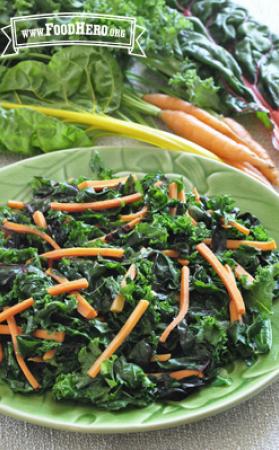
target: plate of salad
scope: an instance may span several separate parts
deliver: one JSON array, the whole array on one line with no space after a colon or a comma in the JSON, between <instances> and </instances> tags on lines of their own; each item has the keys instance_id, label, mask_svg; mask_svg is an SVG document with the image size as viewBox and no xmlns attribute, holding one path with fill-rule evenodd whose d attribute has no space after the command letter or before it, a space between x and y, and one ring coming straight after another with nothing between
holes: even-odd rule
<instances>
[{"instance_id":1,"label":"plate of salad","mask_svg":"<svg viewBox=\"0 0 279 450\"><path fill-rule=\"evenodd\" d=\"M224 164L194 155L146 147L104 147L67 150L22 161L1 170L0 323L0 412L37 424L76 431L108 433L152 430L191 422L225 410L254 395L274 380L279 374L278 282L279 278L278 234L279 198L275 192L261 183Z\"/></svg>"}]
</instances>

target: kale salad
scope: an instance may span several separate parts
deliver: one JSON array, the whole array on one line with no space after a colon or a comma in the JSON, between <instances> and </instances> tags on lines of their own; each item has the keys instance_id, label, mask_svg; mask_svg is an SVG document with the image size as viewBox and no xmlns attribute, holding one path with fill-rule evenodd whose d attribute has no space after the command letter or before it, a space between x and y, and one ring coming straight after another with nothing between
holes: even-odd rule
<instances>
[{"instance_id":1,"label":"kale salad","mask_svg":"<svg viewBox=\"0 0 279 450\"><path fill-rule=\"evenodd\" d=\"M226 195L207 197L194 189L188 192L181 177L169 179L164 173L150 173L140 178L132 174L120 178L104 167L98 155L92 159L92 178L79 177L62 183L36 176L32 183L32 198L26 202L12 200L0 208L0 379L6 382L14 392L27 393L51 391L55 399L85 402L110 410L118 410L131 406L143 407L154 401L181 400L210 382L226 386L230 381L226 368L240 359L250 366L260 355L268 353L272 345L272 304L279 293L279 256L275 243L257 218L248 212L240 212L233 199Z\"/></svg>"}]
</instances>

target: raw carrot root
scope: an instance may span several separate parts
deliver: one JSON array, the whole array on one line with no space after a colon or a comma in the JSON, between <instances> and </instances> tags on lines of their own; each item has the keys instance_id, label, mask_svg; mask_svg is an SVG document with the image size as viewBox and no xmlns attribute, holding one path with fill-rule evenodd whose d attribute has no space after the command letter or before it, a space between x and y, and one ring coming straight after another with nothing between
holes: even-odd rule
<instances>
[{"instance_id":1,"label":"raw carrot root","mask_svg":"<svg viewBox=\"0 0 279 450\"><path fill-rule=\"evenodd\" d=\"M249 162L259 168L266 167L268 170L269 180L271 176L271 169L274 169L274 164L262 159L258 157L245 145L236 142L207 125L195 117L180 111L174 111L164 110L159 116L170 129L179 135L203 146L217 155L221 158L234 161L235 160Z\"/></svg>"},{"instance_id":2,"label":"raw carrot root","mask_svg":"<svg viewBox=\"0 0 279 450\"><path fill-rule=\"evenodd\" d=\"M177 184L174 182L173 182L169 184L169 189L168 193L170 201L171 200L177 200ZM172 207L171 209L170 207L170 215L175 217L177 208L176 207Z\"/></svg>"},{"instance_id":3,"label":"raw carrot root","mask_svg":"<svg viewBox=\"0 0 279 450\"><path fill-rule=\"evenodd\" d=\"M150 361L153 362L165 362L169 360L170 358L171 360L171 353L166 353L168 354L156 354L152 356Z\"/></svg>"},{"instance_id":4,"label":"raw carrot root","mask_svg":"<svg viewBox=\"0 0 279 450\"><path fill-rule=\"evenodd\" d=\"M43 213L42 212L37 210L37 211L34 212L33 216L34 224L43 229L47 229L47 222Z\"/></svg>"},{"instance_id":5,"label":"raw carrot root","mask_svg":"<svg viewBox=\"0 0 279 450\"><path fill-rule=\"evenodd\" d=\"M99 256L115 258L122 258L124 255L124 249L118 248L98 248L76 247L74 248L68 248L47 252L41 255L43 257L47 259L55 260L60 259L66 257L95 257Z\"/></svg>"},{"instance_id":6,"label":"raw carrot root","mask_svg":"<svg viewBox=\"0 0 279 450\"><path fill-rule=\"evenodd\" d=\"M11 208L12 209L16 209L21 210L25 209L26 206L24 202L20 201L17 201L11 200L7 202L7 206Z\"/></svg>"},{"instance_id":7,"label":"raw carrot root","mask_svg":"<svg viewBox=\"0 0 279 450\"><path fill-rule=\"evenodd\" d=\"M120 216L120 220L123 222L129 222L135 219L140 218L144 218L148 211L148 209L145 205L141 210L136 213L134 213L123 215Z\"/></svg>"},{"instance_id":8,"label":"raw carrot root","mask_svg":"<svg viewBox=\"0 0 279 450\"><path fill-rule=\"evenodd\" d=\"M117 334L104 351L96 360L91 367L88 372L88 376L94 378L98 375L101 369L101 364L112 356L115 352L123 343L136 326L147 309L150 303L146 300L140 300L135 308L125 323Z\"/></svg>"},{"instance_id":9,"label":"raw carrot root","mask_svg":"<svg viewBox=\"0 0 279 450\"><path fill-rule=\"evenodd\" d=\"M144 100L164 110L181 111L190 114L221 133L230 137L233 137L235 134L228 125L224 121L202 109L195 106L188 102L178 98L162 94L148 94L144 96Z\"/></svg>"},{"instance_id":10,"label":"raw carrot root","mask_svg":"<svg viewBox=\"0 0 279 450\"><path fill-rule=\"evenodd\" d=\"M53 296L57 296L66 293L68 293L88 288L89 284L87 280L88 279L82 278L77 280L64 282L52 287L48 288L47 293Z\"/></svg>"},{"instance_id":11,"label":"raw carrot root","mask_svg":"<svg viewBox=\"0 0 279 450\"><path fill-rule=\"evenodd\" d=\"M119 293L115 298L111 306L110 311L115 312L113 313L118 313L122 311L124 307L125 299L123 295L124 294ZM127 279L129 278L133 281L136 277L137 272L135 263L134 265L133 263L129 268L123 279L120 284L120 288L124 288L127 284Z\"/></svg>"},{"instance_id":12,"label":"raw carrot root","mask_svg":"<svg viewBox=\"0 0 279 450\"><path fill-rule=\"evenodd\" d=\"M27 225L14 223L7 220L5 220L2 225L4 229L5 230L16 233L23 234L31 234L39 237L43 240L45 241L55 249L59 249L60 247L49 235L37 229Z\"/></svg>"},{"instance_id":13,"label":"raw carrot root","mask_svg":"<svg viewBox=\"0 0 279 450\"><path fill-rule=\"evenodd\" d=\"M32 306L33 306L34 302L33 298L30 298L25 300L10 307L8 307L3 311L0 314L0 323L7 320L11 317L24 311Z\"/></svg>"},{"instance_id":14,"label":"raw carrot root","mask_svg":"<svg viewBox=\"0 0 279 450\"><path fill-rule=\"evenodd\" d=\"M78 303L78 305L77 309L80 315L86 318L87 319L92 319L96 317L97 316L97 312L83 296L78 292L72 292L72 294L76 299ZM67 278L59 276L59 275L52 271L52 269L49 269L45 272L52 278L59 283L64 283L69 281Z\"/></svg>"},{"instance_id":15,"label":"raw carrot root","mask_svg":"<svg viewBox=\"0 0 279 450\"><path fill-rule=\"evenodd\" d=\"M225 121L234 132L236 136L236 140L243 143L253 152L259 157L267 161L271 164L274 164L270 157L266 149L262 145L255 141L249 132L240 124L231 118L224 118ZM266 170L263 166L262 170L263 174L271 180L274 185L279 186L279 173L276 167L270 171L266 172Z\"/></svg>"},{"instance_id":16,"label":"raw carrot root","mask_svg":"<svg viewBox=\"0 0 279 450\"><path fill-rule=\"evenodd\" d=\"M10 315L7 319L8 324L13 344L15 354L17 362L25 377L34 390L40 389L40 385L29 369L25 362L23 358L20 354L18 349L17 340L18 332L16 322L14 317Z\"/></svg>"},{"instance_id":17,"label":"raw carrot root","mask_svg":"<svg viewBox=\"0 0 279 450\"><path fill-rule=\"evenodd\" d=\"M136 193L117 198L100 201L96 202L82 203L64 203L54 202L50 203L50 208L54 210L68 212L80 212L88 210L102 211L103 210L116 208L125 206L125 205L137 202L142 199L143 195L140 193Z\"/></svg>"},{"instance_id":18,"label":"raw carrot root","mask_svg":"<svg viewBox=\"0 0 279 450\"><path fill-rule=\"evenodd\" d=\"M247 281L249 284L253 284L254 280L254 277L241 266L242 265L237 264L237 265L234 269L235 275L238 280L240 280L242 276L245 276Z\"/></svg>"},{"instance_id":19,"label":"raw carrot root","mask_svg":"<svg viewBox=\"0 0 279 450\"><path fill-rule=\"evenodd\" d=\"M95 191L100 191L104 189L105 188L112 188L124 183L127 181L128 177L126 176L127 177L123 177L107 180L92 180L85 181L77 185L79 190L85 189L91 187L95 189Z\"/></svg>"},{"instance_id":20,"label":"raw carrot root","mask_svg":"<svg viewBox=\"0 0 279 450\"><path fill-rule=\"evenodd\" d=\"M237 287L237 286L232 283L230 276L227 270L221 263L216 256L205 243L201 243L196 246L197 250L206 261L210 264L217 274L223 283L227 290L229 296L231 300L235 303L237 310L239 314L245 314L245 307L241 293Z\"/></svg>"},{"instance_id":21,"label":"raw carrot root","mask_svg":"<svg viewBox=\"0 0 279 450\"><path fill-rule=\"evenodd\" d=\"M181 272L181 277L180 298L179 313L173 320L166 328L162 334L159 339L162 343L166 342L169 335L178 324L183 320L186 315L189 308L189 280L190 272L188 266L183 266Z\"/></svg>"},{"instance_id":22,"label":"raw carrot root","mask_svg":"<svg viewBox=\"0 0 279 450\"><path fill-rule=\"evenodd\" d=\"M225 160L223 161L227 164L236 168L253 178L269 186L270 187L272 186L269 180L255 167L251 164L246 162L240 162Z\"/></svg>"}]
</instances>

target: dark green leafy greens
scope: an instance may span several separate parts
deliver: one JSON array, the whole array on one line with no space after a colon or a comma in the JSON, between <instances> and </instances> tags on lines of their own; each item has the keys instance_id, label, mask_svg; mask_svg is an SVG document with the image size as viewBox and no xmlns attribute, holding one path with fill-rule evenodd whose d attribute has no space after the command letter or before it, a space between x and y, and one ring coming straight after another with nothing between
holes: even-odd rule
<instances>
[{"instance_id":1,"label":"dark green leafy greens","mask_svg":"<svg viewBox=\"0 0 279 450\"><path fill-rule=\"evenodd\" d=\"M223 221L236 220L251 230L247 239L265 241L271 239L256 217L248 213L241 213L229 196L202 197L198 203L192 193L187 194L185 203L168 199L169 179L162 174L148 174L138 181L131 177L115 188L96 191L92 188L80 190L76 187L83 177L67 182L57 182L38 177L32 181L33 195L24 210L13 210L5 206L0 208L0 223L6 219L18 223L32 224L32 214L37 208L44 212L48 226L47 231L61 247L80 247L109 246L125 248L125 256L121 261L108 258L64 258L53 262L54 273L72 280L85 277L90 285L82 294L99 313L95 319L85 319L78 311L77 299L71 294L51 297L46 290L56 282L46 273L47 262L38 255L50 249L48 244L33 235L2 234L0 252L0 307L12 306L19 301L32 296L36 302L33 307L16 316L17 325L23 329L17 339L19 350L44 391L50 389L56 399L89 402L99 407L116 410L131 406L144 406L155 400L180 400L211 381L223 384L229 383L222 371L223 367L237 360L243 360L251 365L259 355L269 352L272 344L271 318L273 301L279 294L279 260L277 251L263 252L250 247L241 247L235 251L226 249L226 239L243 239L241 233L234 228L222 228ZM196 251L196 245L208 237L212 237L212 247L222 263L234 267L240 263L254 278L254 283L247 283L245 275L237 282L247 307L242 321L230 322L229 311L229 297L223 284L215 272ZM149 307L134 330L112 357L102 364L100 374L95 378L89 378L87 371L124 324L141 298L149 301ZM134 204L104 211L88 211L72 214L50 210L49 203L54 200L61 202L88 202L123 196L136 191L143 192L143 200ZM179 261L164 254L164 250L176 250L181 259L188 259L190 272L190 307L186 316L172 332L164 344L159 341L159 337L178 312L177 298L180 288L181 266ZM0 366L0 378L6 381L14 392L30 393L32 389L17 364L9 335L2 334L3 360ZM120 220L120 214L130 214L142 208L143 203L148 206L148 213L133 229L127 229ZM104 167L98 155L90 163L95 177L101 179L112 178L112 172ZM40 339L33 334L38 329L65 332L64 342ZM175 380L169 374L180 370L197 370L203 372L203 378L193 376ZM120 292L125 300L123 312L113 314L110 310L113 301ZM137 274L134 280L127 278L126 287L120 284L132 262L136 265ZM153 355L171 353L168 362L152 361ZM55 352L51 359L43 361L42 356L49 351ZM169 207L177 207L175 216L169 215ZM183 183L177 178L178 189L184 189ZM109 236L105 242L97 239L103 236Z\"/></svg>"}]
</instances>

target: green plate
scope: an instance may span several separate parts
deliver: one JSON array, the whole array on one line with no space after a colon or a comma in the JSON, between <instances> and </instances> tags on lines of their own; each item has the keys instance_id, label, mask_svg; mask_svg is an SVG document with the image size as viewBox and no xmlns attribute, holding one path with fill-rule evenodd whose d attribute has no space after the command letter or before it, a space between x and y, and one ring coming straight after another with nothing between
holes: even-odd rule
<instances>
[{"instance_id":1,"label":"green plate","mask_svg":"<svg viewBox=\"0 0 279 450\"><path fill-rule=\"evenodd\" d=\"M247 367L242 363L235 364L230 370L232 384L227 387L219 387L209 386L202 389L197 393L180 402L156 403L141 409L131 409L121 412L110 412L72 402L55 402L50 395L25 395L15 394L4 384L0 384L0 412L33 423L60 429L85 432L112 433L153 430L191 422L225 410L254 395L274 380L279 375L279 303L274 307L273 324L274 343L271 351L268 355L259 358L252 367ZM120 175L129 171L140 174L149 171L163 171L169 175L178 174L183 176L189 188L195 185L202 194L229 194L233 196L242 210L249 210L261 219L273 237L279 242L279 212L279 196L271 190L236 170L220 163L192 155L144 147L120 148L100 147L96 149L82 149L62 151L22 161L0 170L0 203L11 199L26 200L30 194L27 184L34 175L41 175L63 180L81 175L91 176L88 166L91 155L98 150L105 164L112 168Z\"/></svg>"}]
</instances>

